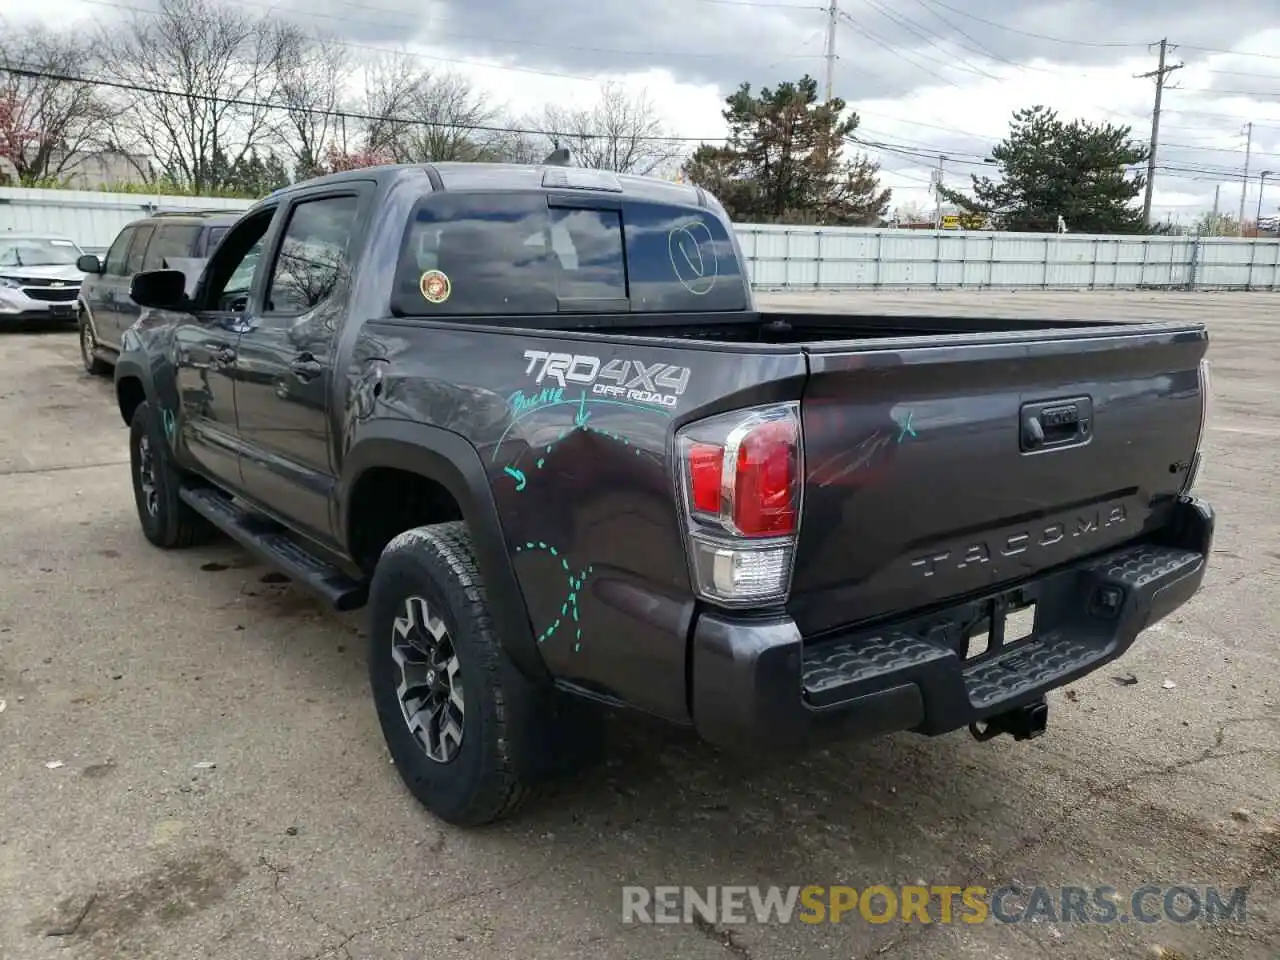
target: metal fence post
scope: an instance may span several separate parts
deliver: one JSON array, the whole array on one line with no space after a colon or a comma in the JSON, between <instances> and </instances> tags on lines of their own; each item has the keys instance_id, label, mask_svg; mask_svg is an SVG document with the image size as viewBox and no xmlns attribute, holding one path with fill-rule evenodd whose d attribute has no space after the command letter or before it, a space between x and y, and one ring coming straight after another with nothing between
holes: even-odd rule
<instances>
[{"instance_id":1,"label":"metal fence post","mask_svg":"<svg viewBox=\"0 0 1280 960\"><path fill-rule=\"evenodd\" d=\"M815 273L814 288L818 290L821 286L821 271L823 260L823 233L821 229L815 231L816 238L815 261Z\"/></svg>"},{"instance_id":2,"label":"metal fence post","mask_svg":"<svg viewBox=\"0 0 1280 960\"><path fill-rule=\"evenodd\" d=\"M1193 237L1191 247L1190 257L1189 274L1187 289L1193 291L1197 289L1198 281L1198 276L1197 276L1201 246L1201 235L1198 231Z\"/></svg>"}]
</instances>

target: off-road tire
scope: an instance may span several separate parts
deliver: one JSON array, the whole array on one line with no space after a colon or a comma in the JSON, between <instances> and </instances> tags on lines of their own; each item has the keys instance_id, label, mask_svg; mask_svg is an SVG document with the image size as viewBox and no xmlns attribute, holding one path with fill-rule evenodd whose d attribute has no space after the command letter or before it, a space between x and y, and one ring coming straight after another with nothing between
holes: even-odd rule
<instances>
[{"instance_id":1,"label":"off-road tire","mask_svg":"<svg viewBox=\"0 0 1280 960\"><path fill-rule=\"evenodd\" d=\"M446 822L461 826L478 826L512 815L542 781L577 766L586 755L573 733L584 724L576 704L525 678L507 658L498 637L466 524L450 522L408 530L392 540L381 554L371 582L368 666L375 707L392 760L408 788L424 807ZM445 762L432 759L408 725L397 690L402 675L392 653L397 619L404 617L410 598L420 598L443 623L458 665L464 704L463 732L455 757Z\"/></svg>"},{"instance_id":2,"label":"off-road tire","mask_svg":"<svg viewBox=\"0 0 1280 960\"><path fill-rule=\"evenodd\" d=\"M130 425L130 464L136 508L144 534L153 545L166 549L183 548L207 542L216 536L216 528L178 497L183 475L173 462L170 449L158 411L150 402L144 401L135 409ZM142 473L144 447L150 452L156 509L154 513L149 510Z\"/></svg>"},{"instance_id":3,"label":"off-road tire","mask_svg":"<svg viewBox=\"0 0 1280 960\"><path fill-rule=\"evenodd\" d=\"M112 372L112 366L91 352L89 344L96 341L92 328L82 309L79 313L78 326L79 345L83 366L87 373L93 376L105 377Z\"/></svg>"}]
</instances>

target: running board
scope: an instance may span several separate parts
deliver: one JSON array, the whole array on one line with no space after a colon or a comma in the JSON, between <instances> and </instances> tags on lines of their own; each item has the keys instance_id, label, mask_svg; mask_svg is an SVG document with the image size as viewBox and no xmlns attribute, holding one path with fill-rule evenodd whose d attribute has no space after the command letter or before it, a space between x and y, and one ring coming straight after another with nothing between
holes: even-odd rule
<instances>
[{"instance_id":1,"label":"running board","mask_svg":"<svg viewBox=\"0 0 1280 960\"><path fill-rule=\"evenodd\" d=\"M348 611L363 607L367 601L367 584L356 580L300 545L272 521L239 506L227 495L211 488L183 486L179 492L180 498L220 530L292 579L320 595L337 611Z\"/></svg>"}]
</instances>

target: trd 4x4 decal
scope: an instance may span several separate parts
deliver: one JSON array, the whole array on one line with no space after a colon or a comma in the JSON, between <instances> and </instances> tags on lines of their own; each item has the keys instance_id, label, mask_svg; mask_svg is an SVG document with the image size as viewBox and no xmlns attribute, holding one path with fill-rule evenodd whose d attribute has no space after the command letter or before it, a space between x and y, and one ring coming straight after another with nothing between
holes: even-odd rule
<instances>
[{"instance_id":1,"label":"trd 4x4 decal","mask_svg":"<svg viewBox=\"0 0 1280 960\"><path fill-rule=\"evenodd\" d=\"M654 404L674 409L692 377L690 368L659 362L650 364L642 361L614 359L604 362L597 356L526 350L523 355L528 362L525 374L533 376L535 384L541 385L548 380L563 388L571 384L587 385L594 396Z\"/></svg>"}]
</instances>

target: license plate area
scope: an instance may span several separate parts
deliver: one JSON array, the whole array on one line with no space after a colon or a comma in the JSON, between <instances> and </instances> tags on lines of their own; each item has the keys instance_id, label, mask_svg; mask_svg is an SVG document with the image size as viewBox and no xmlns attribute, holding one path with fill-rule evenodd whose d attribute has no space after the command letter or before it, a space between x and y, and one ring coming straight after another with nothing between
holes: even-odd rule
<instances>
[{"instance_id":1,"label":"license plate area","mask_svg":"<svg viewBox=\"0 0 1280 960\"><path fill-rule=\"evenodd\" d=\"M64 319L75 317L75 308L73 304L55 304L50 306L49 311L50 315L55 318Z\"/></svg>"},{"instance_id":2,"label":"license plate area","mask_svg":"<svg viewBox=\"0 0 1280 960\"><path fill-rule=\"evenodd\" d=\"M964 659L966 663L980 660L995 655L1008 648L1034 636L1036 619L1037 602L1022 591L1013 591L982 602L980 616L966 631L967 647Z\"/></svg>"}]
</instances>

